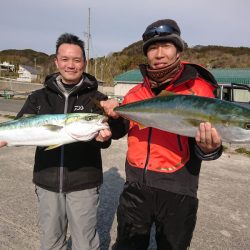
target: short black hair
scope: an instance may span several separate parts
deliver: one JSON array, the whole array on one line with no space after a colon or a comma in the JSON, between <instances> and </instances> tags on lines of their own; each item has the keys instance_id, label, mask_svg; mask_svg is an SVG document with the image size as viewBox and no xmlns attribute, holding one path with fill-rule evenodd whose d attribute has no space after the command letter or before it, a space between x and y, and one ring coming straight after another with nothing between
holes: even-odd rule
<instances>
[{"instance_id":1,"label":"short black hair","mask_svg":"<svg viewBox=\"0 0 250 250\"><path fill-rule=\"evenodd\" d=\"M63 34L57 39L56 46L56 54L58 54L58 50L61 45L64 44L72 44L77 45L81 48L83 55L84 60L86 61L85 49L84 42L75 35L69 33L65 33Z\"/></svg>"}]
</instances>

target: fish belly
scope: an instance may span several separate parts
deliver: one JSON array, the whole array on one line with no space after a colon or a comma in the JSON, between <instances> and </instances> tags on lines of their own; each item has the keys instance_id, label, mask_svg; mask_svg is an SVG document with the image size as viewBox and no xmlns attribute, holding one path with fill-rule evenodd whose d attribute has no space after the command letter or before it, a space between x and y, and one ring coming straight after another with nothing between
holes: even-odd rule
<instances>
[{"instance_id":1,"label":"fish belly","mask_svg":"<svg viewBox=\"0 0 250 250\"><path fill-rule=\"evenodd\" d=\"M142 114L129 115L131 119L138 123L138 124L142 125L146 127L151 127L161 129L161 130L173 133L191 137L195 137L195 135L198 129L198 126L194 126L183 119L183 117L170 114L166 115L159 113L149 113L145 114L146 113Z\"/></svg>"},{"instance_id":2,"label":"fish belly","mask_svg":"<svg viewBox=\"0 0 250 250\"><path fill-rule=\"evenodd\" d=\"M43 128L24 128L20 129L14 129L7 131L0 131L0 140L8 142L8 146L20 146L24 145L31 146L46 146L71 143L75 141L75 139L71 137L62 129L57 131L53 131Z\"/></svg>"}]
</instances>

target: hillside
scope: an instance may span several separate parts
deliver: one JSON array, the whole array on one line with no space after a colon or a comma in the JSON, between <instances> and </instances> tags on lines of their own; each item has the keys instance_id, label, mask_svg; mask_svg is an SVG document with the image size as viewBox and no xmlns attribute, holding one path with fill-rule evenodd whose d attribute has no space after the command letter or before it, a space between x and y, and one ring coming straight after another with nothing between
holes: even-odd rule
<instances>
[{"instance_id":1,"label":"hillside","mask_svg":"<svg viewBox=\"0 0 250 250\"><path fill-rule=\"evenodd\" d=\"M186 44L186 48L183 53L182 60L189 61L200 64L206 67L213 68L250 68L250 48L244 47L234 47L212 46L204 46L198 45L189 49ZM137 68L139 64L146 62L146 58L142 53L142 41L139 41L130 45L119 52L115 52L109 56L92 59L90 59L89 66L89 72L95 75L95 71L97 78L107 83L112 83L115 76L125 71L132 69ZM0 52L0 62L7 61L18 66L19 64L23 64L35 67L40 70L43 80L46 75L55 71L54 60L54 55L48 55L44 53L31 50L5 50Z\"/></svg>"},{"instance_id":2,"label":"hillside","mask_svg":"<svg viewBox=\"0 0 250 250\"><path fill-rule=\"evenodd\" d=\"M0 62L4 62L5 61L15 65L15 68L18 69L20 64L30 66L36 68L40 72L42 79L42 81L45 77L45 76L51 73L55 70L54 61L54 55L48 55L42 52L38 52L30 49L20 50L10 49L12 50L6 50L0 51ZM1 72L2 76L6 76L11 77L11 74L7 72Z\"/></svg>"}]
</instances>

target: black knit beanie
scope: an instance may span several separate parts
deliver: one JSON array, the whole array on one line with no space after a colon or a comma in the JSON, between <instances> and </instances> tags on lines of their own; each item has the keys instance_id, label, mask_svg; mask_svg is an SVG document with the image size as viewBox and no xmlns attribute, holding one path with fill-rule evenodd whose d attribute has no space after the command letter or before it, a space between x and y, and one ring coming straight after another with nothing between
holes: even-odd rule
<instances>
[{"instance_id":1,"label":"black knit beanie","mask_svg":"<svg viewBox=\"0 0 250 250\"><path fill-rule=\"evenodd\" d=\"M169 19L162 19L164 20L159 20L155 22L154 22L148 26L142 36L143 40L143 51L146 56L147 54L147 50L150 45L157 42L162 41L170 42L174 44L180 52L183 51L184 47L184 43L180 36L181 32L179 27L177 23L173 20Z\"/></svg>"}]
</instances>

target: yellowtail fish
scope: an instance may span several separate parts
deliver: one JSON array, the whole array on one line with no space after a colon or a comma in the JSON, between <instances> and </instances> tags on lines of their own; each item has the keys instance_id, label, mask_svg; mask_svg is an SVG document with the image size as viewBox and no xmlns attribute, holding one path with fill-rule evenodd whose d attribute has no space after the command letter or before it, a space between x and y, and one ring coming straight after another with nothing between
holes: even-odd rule
<instances>
[{"instance_id":1,"label":"yellowtail fish","mask_svg":"<svg viewBox=\"0 0 250 250\"><path fill-rule=\"evenodd\" d=\"M33 115L15 120L0 123L0 141L7 141L7 146L31 145L36 146L50 146L48 150L61 145L72 143L78 141L88 141L94 138L100 130L108 128L107 122L107 117L98 114L90 113L71 113L67 114L55 114Z\"/></svg>"},{"instance_id":2,"label":"yellowtail fish","mask_svg":"<svg viewBox=\"0 0 250 250\"><path fill-rule=\"evenodd\" d=\"M117 107L115 110L120 116L133 121L145 127L151 127L156 128L173 133L191 137L195 137L198 127L201 122L210 122L218 131L223 141L231 143L250 143L250 109L238 105L234 103L212 98L203 97L192 95L175 95L161 96L135 102Z\"/></svg>"}]
</instances>

